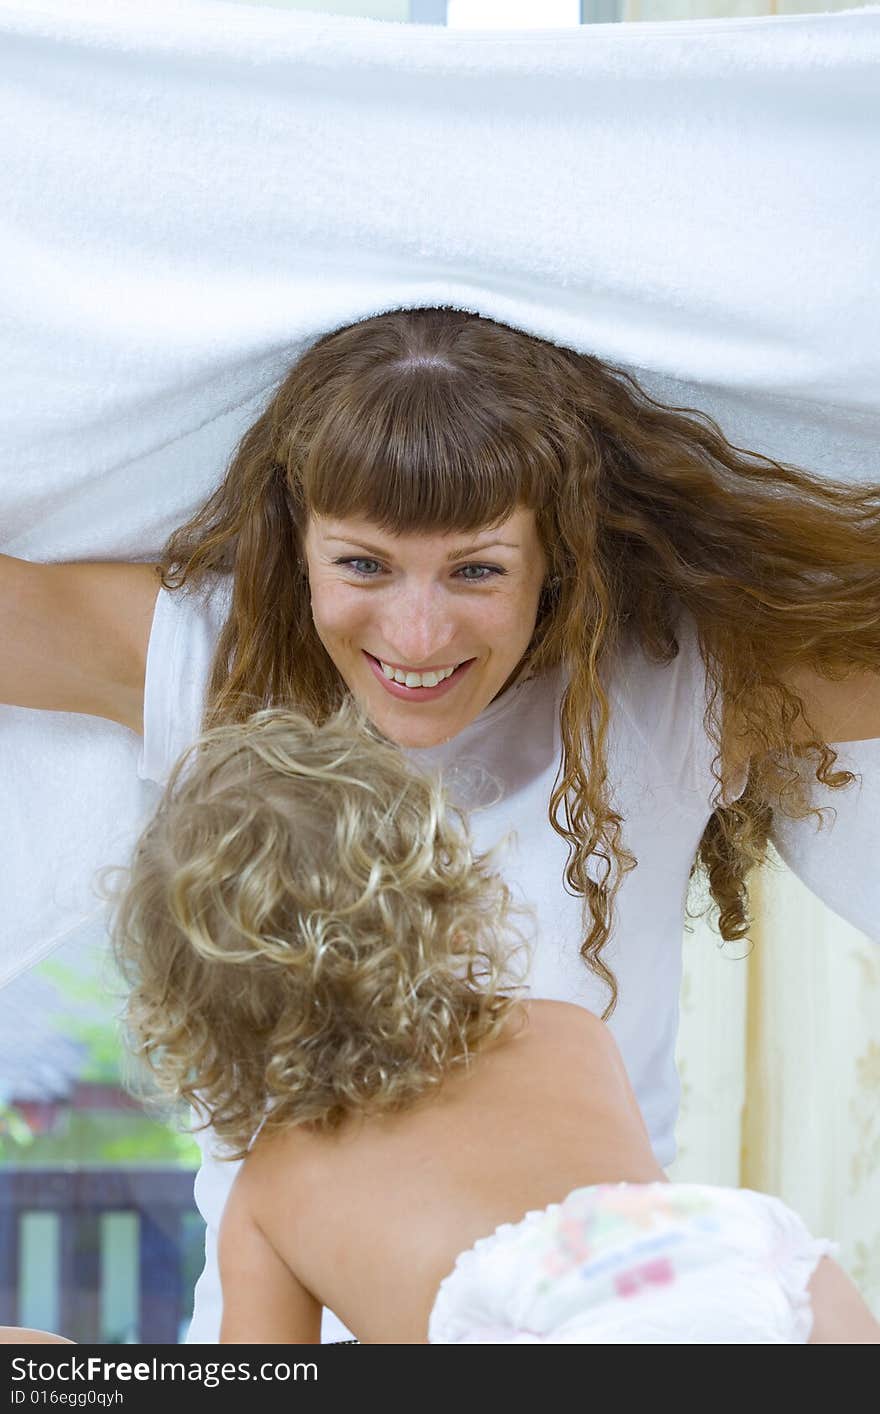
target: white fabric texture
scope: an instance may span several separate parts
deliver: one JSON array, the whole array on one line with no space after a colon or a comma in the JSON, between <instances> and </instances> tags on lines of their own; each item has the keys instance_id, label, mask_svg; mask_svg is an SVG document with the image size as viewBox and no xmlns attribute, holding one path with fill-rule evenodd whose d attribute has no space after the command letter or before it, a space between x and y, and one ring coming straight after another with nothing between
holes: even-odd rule
<instances>
[{"instance_id":1,"label":"white fabric texture","mask_svg":"<svg viewBox=\"0 0 880 1414\"><path fill-rule=\"evenodd\" d=\"M711 807L713 749L701 725L707 699L705 671L692 625L682 623L680 654L670 666L653 665L637 650L624 654L608 684L612 708L608 763L615 805L627 822L623 839L640 863L624 880L618 897L615 933L604 954L619 981L620 1001L611 1022L661 1165L672 1162L679 1091L674 1055L680 982L683 915L690 867ZM497 862L516 897L535 909L529 984L535 996L575 1002L600 1015L608 995L580 959L581 903L562 888L568 848L548 822L548 805L560 758L559 702L563 680L556 674L515 685L455 738L441 746L409 753L417 762L440 769L455 800L472 811L471 821L478 849L502 845ZM229 601L229 581L217 580L212 594L159 593L148 650L144 742L139 772L161 786L177 757L198 733L213 645ZM238 1166L213 1156L209 1134L201 1139L205 1159L195 1185L196 1200L208 1226L206 1269L198 1285L191 1341L217 1340L220 1295L216 1266L216 1238L221 1212Z\"/></svg>"},{"instance_id":2,"label":"white fabric texture","mask_svg":"<svg viewBox=\"0 0 880 1414\"><path fill-rule=\"evenodd\" d=\"M800 1218L780 1200L755 1192L696 1185L658 1183L646 1185L600 1185L573 1190L562 1202L527 1214L518 1224L505 1223L458 1257L453 1272L441 1283L429 1322L429 1343L442 1344L650 1344L799 1344L808 1342L813 1322L808 1284L819 1259L837 1250L828 1240L812 1238Z\"/></svg>"},{"instance_id":3,"label":"white fabric texture","mask_svg":"<svg viewBox=\"0 0 880 1414\"><path fill-rule=\"evenodd\" d=\"M878 378L876 235L880 220L876 149L880 127L880 11L521 33L464 32L205 3L0 0L0 164L4 173L0 358L4 392L0 437L2 550L31 559L147 559L217 483L231 450L296 352L327 330L392 307L450 303L633 368L655 395L715 414L733 441L831 475L877 480ZM83 927L100 928L90 881L97 867L122 858L152 794L136 777L138 745L126 730L98 721L5 708L0 717L0 812L7 848L0 928L0 980L7 979ZM878 753L867 754L865 795L834 798L842 820L836 836L815 837L810 821L787 832L781 848L804 879L857 927L876 936L880 911Z\"/></svg>"}]
</instances>

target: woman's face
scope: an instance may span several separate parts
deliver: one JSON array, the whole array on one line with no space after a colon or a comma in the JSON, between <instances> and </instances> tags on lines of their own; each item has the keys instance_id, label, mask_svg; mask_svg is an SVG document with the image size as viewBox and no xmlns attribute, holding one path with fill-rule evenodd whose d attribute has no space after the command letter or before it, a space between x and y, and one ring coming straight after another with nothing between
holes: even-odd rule
<instances>
[{"instance_id":1,"label":"woman's face","mask_svg":"<svg viewBox=\"0 0 880 1414\"><path fill-rule=\"evenodd\" d=\"M468 725L512 681L533 634L546 563L532 510L519 508L502 524L473 532L391 534L365 518L310 517L304 542L314 621L318 635L347 686L377 728L401 746L429 747L450 739Z\"/></svg>"}]
</instances>

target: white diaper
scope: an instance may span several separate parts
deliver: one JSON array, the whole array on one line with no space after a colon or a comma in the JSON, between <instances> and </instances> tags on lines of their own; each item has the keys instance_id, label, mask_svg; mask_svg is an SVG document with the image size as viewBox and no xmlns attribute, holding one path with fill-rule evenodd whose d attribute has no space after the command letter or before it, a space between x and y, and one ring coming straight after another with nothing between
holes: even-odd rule
<instances>
[{"instance_id":1,"label":"white diaper","mask_svg":"<svg viewBox=\"0 0 880 1414\"><path fill-rule=\"evenodd\" d=\"M590 1186L573 1191L563 1202L529 1214L518 1224L505 1224L458 1257L454 1270L440 1285L429 1323L428 1343L807 1343L813 1321L807 1285L820 1258L837 1250L832 1242L812 1238L800 1218L780 1200L754 1191L686 1184L656 1183Z\"/></svg>"}]
</instances>

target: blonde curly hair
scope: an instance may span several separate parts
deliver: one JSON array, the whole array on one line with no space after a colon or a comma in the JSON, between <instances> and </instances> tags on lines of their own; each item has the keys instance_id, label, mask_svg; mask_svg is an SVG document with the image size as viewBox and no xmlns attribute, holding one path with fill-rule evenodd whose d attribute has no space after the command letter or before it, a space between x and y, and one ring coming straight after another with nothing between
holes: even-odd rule
<instances>
[{"instance_id":1,"label":"blonde curly hair","mask_svg":"<svg viewBox=\"0 0 880 1414\"><path fill-rule=\"evenodd\" d=\"M246 723L209 729L177 763L153 817L138 840L131 866L108 893L115 906L111 932L115 955L129 987L125 1019L132 1047L165 1093L190 1104L238 1159L246 1153L261 1121L264 1134L301 1123L332 1130L351 1112L395 1110L416 1100L500 1034L516 1001L515 958L521 956L522 936L511 920L519 910L488 856L475 853L466 819L446 799L439 781L410 767L400 750L382 739L350 701L320 727L297 711L279 708L257 711Z\"/></svg>"}]
</instances>

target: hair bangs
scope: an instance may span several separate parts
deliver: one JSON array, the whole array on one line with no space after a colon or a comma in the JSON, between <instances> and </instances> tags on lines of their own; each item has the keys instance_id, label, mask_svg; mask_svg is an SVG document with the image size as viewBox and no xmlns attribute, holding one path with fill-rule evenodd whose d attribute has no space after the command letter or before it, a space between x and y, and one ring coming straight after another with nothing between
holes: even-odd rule
<instances>
[{"instance_id":1,"label":"hair bangs","mask_svg":"<svg viewBox=\"0 0 880 1414\"><path fill-rule=\"evenodd\" d=\"M306 509L321 516L363 516L391 533L468 531L501 523L520 505L536 508L540 486L547 483L546 459L535 446L534 432L525 437L507 412L482 395L472 380L443 361L402 361L346 388L346 400L335 402L316 433L302 470L301 495Z\"/></svg>"}]
</instances>

